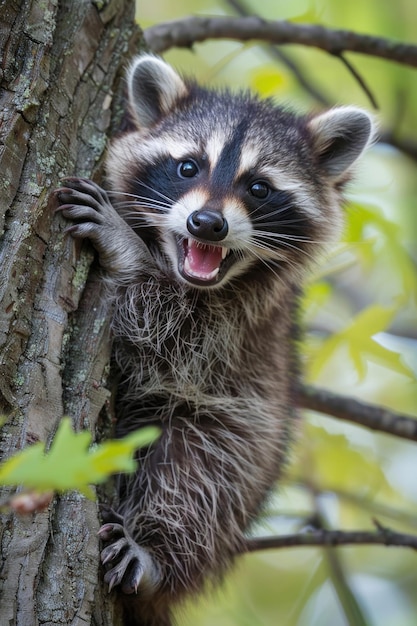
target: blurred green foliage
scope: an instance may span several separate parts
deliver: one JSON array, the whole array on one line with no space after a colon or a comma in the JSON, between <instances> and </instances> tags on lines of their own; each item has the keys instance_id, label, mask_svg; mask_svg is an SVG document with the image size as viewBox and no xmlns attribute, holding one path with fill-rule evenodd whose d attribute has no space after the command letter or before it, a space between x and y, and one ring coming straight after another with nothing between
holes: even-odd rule
<instances>
[{"instance_id":1,"label":"blurred green foliage","mask_svg":"<svg viewBox=\"0 0 417 626\"><path fill-rule=\"evenodd\" d=\"M344 237L319 265L306 288L304 302L306 333L303 354L306 376L312 383L414 415L417 407L416 234L417 162L386 143L378 142L362 160L356 178L349 191ZM180 619L181 626L360 626L413 626L417 623L416 556L411 550L380 547L346 547L330 554L323 549L299 548L252 554L242 558L220 591L186 608ZM316 414L307 414L303 420L288 470L256 533L298 532L314 518L327 527L345 529L372 529L373 519L399 530L417 533L417 457L415 445ZM266 46L226 41L213 41L196 45L193 50L172 50L163 56L174 66L208 84L252 89L303 111L320 109L320 103L302 87L289 67L272 57ZM268 19L287 19L301 23L313 23L417 44L417 22L414 0L341 0L261 0L251 4L245 0L247 9ZM381 131L417 144L417 71L394 63L348 52L346 56L358 71L379 104L376 117ZM319 50L286 45L283 50L330 105L350 103L370 109L368 97L340 60ZM190 15L236 15L226 1L157 0L138 4L138 20L142 27Z\"/></svg>"}]
</instances>

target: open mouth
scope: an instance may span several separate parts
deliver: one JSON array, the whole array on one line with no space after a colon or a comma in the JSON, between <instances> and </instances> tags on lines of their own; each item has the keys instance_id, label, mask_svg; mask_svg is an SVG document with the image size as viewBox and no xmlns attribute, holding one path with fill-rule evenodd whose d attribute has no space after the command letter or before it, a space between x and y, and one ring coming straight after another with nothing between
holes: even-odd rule
<instances>
[{"instance_id":1,"label":"open mouth","mask_svg":"<svg viewBox=\"0 0 417 626\"><path fill-rule=\"evenodd\" d=\"M233 262L234 256L231 250L225 247L202 242L193 238L190 237L177 239L178 255L178 268L181 275L190 283L202 286L208 286L216 284L221 281L230 266Z\"/></svg>"}]
</instances>

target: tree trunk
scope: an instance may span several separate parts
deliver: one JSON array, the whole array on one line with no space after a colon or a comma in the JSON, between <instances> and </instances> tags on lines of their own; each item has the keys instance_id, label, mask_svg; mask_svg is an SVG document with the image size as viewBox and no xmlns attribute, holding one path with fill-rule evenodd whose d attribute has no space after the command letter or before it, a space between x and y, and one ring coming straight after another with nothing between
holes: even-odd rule
<instances>
[{"instance_id":1,"label":"tree trunk","mask_svg":"<svg viewBox=\"0 0 417 626\"><path fill-rule=\"evenodd\" d=\"M134 1L128 0L0 0L0 81L0 415L6 415L6 423L0 431L0 458L8 456L33 441L50 441L63 414L72 416L75 428L89 428L95 434L98 417L109 395L104 385L109 359L108 316L101 294L101 283L89 269L94 257L88 244L81 246L64 234L64 219L54 216L47 199L62 177L73 174L99 178L106 141L118 123L117 115L121 70L139 42L138 31L134 25ZM120 622L119 611L104 588L100 572L97 505L74 493L55 499L47 510L27 517L3 514L0 526L0 625L13 626L84 624L117 626ZM0 498L8 497L5 489Z\"/></svg>"}]
</instances>

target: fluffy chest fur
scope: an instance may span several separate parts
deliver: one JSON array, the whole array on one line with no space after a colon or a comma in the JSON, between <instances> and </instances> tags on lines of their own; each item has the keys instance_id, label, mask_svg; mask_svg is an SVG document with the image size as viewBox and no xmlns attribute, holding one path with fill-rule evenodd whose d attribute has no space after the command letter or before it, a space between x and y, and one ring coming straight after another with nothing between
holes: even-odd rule
<instances>
[{"instance_id":1,"label":"fluffy chest fur","mask_svg":"<svg viewBox=\"0 0 417 626\"><path fill-rule=\"evenodd\" d=\"M115 338L115 358L125 381L120 398L122 405L136 406L135 415L139 418L139 410L144 411L148 402L154 407L156 397L161 402L159 409L152 415L155 420L170 421L178 406L186 405L197 413L221 411L228 414L236 413L236 423L247 418L242 415L242 397L256 405L250 418L252 423L259 418L259 407L264 405L264 412L276 412L280 405L287 405L290 387L294 384L295 374L291 327L293 326L294 296L290 287L277 289L272 286L250 284L225 290L206 293L186 290L182 284L173 284L162 276L158 279L151 277L131 287L120 289L114 304L113 330Z\"/></svg>"}]
</instances>

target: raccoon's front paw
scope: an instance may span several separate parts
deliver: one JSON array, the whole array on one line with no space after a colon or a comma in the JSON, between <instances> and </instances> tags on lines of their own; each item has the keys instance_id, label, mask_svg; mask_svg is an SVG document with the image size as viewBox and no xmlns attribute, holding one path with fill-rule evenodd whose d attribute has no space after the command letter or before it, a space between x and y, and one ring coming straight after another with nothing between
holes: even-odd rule
<instances>
[{"instance_id":1,"label":"raccoon's front paw","mask_svg":"<svg viewBox=\"0 0 417 626\"><path fill-rule=\"evenodd\" d=\"M57 189L54 193L59 205L56 210L69 220L74 221L73 225L68 227L66 231L76 238L88 238L100 246L104 236L104 231L115 221L120 219L116 213L105 191L100 188L96 183L86 179L73 177L64 179L64 187Z\"/></svg>"},{"instance_id":2,"label":"raccoon's front paw","mask_svg":"<svg viewBox=\"0 0 417 626\"><path fill-rule=\"evenodd\" d=\"M106 192L95 183L90 180L75 177L63 179L64 187L57 189L53 194L58 205L56 211L61 213L67 219L73 222L72 226L67 227L66 232L70 233L73 237L83 239L88 237L100 255L101 266L115 274L120 273L131 272L139 253L139 238L119 215L112 205Z\"/></svg>"},{"instance_id":3,"label":"raccoon's front paw","mask_svg":"<svg viewBox=\"0 0 417 626\"><path fill-rule=\"evenodd\" d=\"M101 562L109 568L104 577L105 582L109 585L109 592L115 586L120 585L122 591L127 594L136 593L139 587L151 591L157 587L162 579L159 568L147 550L136 543L128 533L121 523L106 523L100 529L98 534L103 541L111 543L101 551Z\"/></svg>"}]
</instances>

